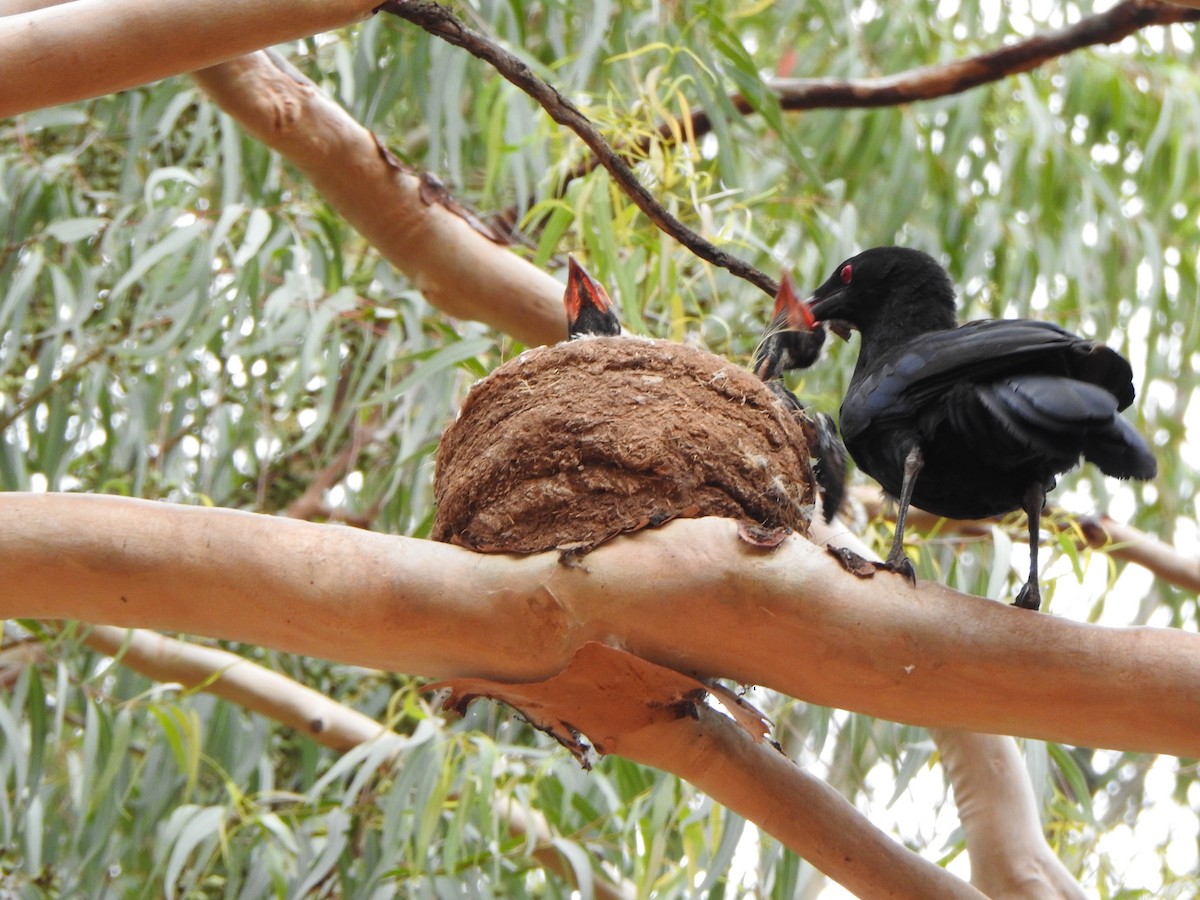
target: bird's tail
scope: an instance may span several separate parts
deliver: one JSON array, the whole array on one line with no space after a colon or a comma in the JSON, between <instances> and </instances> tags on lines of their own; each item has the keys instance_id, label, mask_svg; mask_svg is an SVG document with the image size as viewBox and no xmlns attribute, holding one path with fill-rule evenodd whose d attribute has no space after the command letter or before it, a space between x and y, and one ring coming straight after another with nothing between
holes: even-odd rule
<instances>
[{"instance_id":1,"label":"bird's tail","mask_svg":"<svg viewBox=\"0 0 1200 900\"><path fill-rule=\"evenodd\" d=\"M1084 456L1090 462L1096 465L1107 475L1119 478L1151 479L1157 474L1157 462L1150 448L1140 434L1122 416L1116 415L1110 428L1091 434L1084 450Z\"/></svg>"}]
</instances>

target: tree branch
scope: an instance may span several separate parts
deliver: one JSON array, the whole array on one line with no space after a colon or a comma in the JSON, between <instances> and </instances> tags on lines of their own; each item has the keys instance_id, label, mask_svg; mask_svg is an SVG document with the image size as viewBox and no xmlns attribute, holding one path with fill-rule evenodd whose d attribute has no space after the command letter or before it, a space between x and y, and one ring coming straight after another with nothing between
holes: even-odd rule
<instances>
[{"instance_id":1,"label":"tree branch","mask_svg":"<svg viewBox=\"0 0 1200 900\"><path fill-rule=\"evenodd\" d=\"M279 722L334 750L344 751L371 740L392 741L400 749L403 737L363 714L285 676L224 650L187 643L147 631L96 625L83 639L84 643L102 653L115 657L119 663L161 683L179 683L188 689L200 689ZM532 834L536 842L529 853L539 864L578 888L575 872L552 843L553 836L544 817L499 794L493 798L495 812L514 836ZM598 871L593 873L593 890L600 900L620 900L634 896L629 884L614 884Z\"/></svg>"},{"instance_id":2,"label":"tree branch","mask_svg":"<svg viewBox=\"0 0 1200 900\"><path fill-rule=\"evenodd\" d=\"M569 100L556 89L535 75L523 61L468 27L444 7L430 0L394 0L381 4L380 9L412 22L434 35L469 52L489 64L506 79L536 100L554 120L575 132L636 206L660 229L701 258L750 282L773 297L777 291L777 282L743 260L720 249L690 229L659 204L636 176L625 159L615 152L591 121Z\"/></svg>"},{"instance_id":3,"label":"tree branch","mask_svg":"<svg viewBox=\"0 0 1200 900\"><path fill-rule=\"evenodd\" d=\"M1077 516L1059 508L1048 507L1042 519L1042 527L1054 534L1066 533L1073 537L1080 549L1087 547L1118 559L1140 565L1165 582L1188 591L1200 592L1200 560L1186 556L1153 536L1101 513ZM910 508L907 522L910 527L928 532L949 533L970 536L987 536L1005 517L974 520L953 520L941 518L916 508ZM878 490L864 487L854 489L853 496L863 507L868 517L873 518L889 515L884 499Z\"/></svg>"},{"instance_id":4,"label":"tree branch","mask_svg":"<svg viewBox=\"0 0 1200 900\"><path fill-rule=\"evenodd\" d=\"M877 828L830 786L799 768L771 746L754 741L728 717L702 705L695 720L681 718L668 722L657 722L624 737L613 746L623 756L662 769L664 760L669 760L673 771L730 809L740 813L789 847L803 846L805 859L861 897L904 898L982 897L954 875L912 854Z\"/></svg>"},{"instance_id":5,"label":"tree branch","mask_svg":"<svg viewBox=\"0 0 1200 900\"><path fill-rule=\"evenodd\" d=\"M976 56L943 64L926 66L889 76L864 79L776 79L771 82L785 110L796 111L823 108L862 108L890 106L948 96L1034 69L1049 61L1085 47L1116 43L1145 27L1193 21L1200 17L1200 13L1187 11L1153 0L1124 0L1105 12L1085 17L1073 25L1010 44Z\"/></svg>"},{"instance_id":6,"label":"tree branch","mask_svg":"<svg viewBox=\"0 0 1200 900\"><path fill-rule=\"evenodd\" d=\"M449 316L480 321L531 345L560 341L566 332L561 283L495 244L432 178L411 173L378 139L303 75L270 52L256 52L217 66L213 63L286 38L276 32L284 21L302 37L352 21L338 10L354 0L328 4L304 2L281 14L278 0L236 5L237 16L213 14L206 3L158 3L149 17L143 4L101 3L96 0L22 0L20 11L42 10L22 17L11 10L0 30L0 51L14 41L22 53L0 53L1 115L89 96L207 65L193 75L202 88L248 131L302 171L332 206L390 262L408 275L431 303ZM32 29L50 48L71 46L72 60L83 60L91 76L68 88L75 93L59 96L55 81L39 80L37 67L15 65L40 45L19 37ZM189 45L176 62L164 51L175 45L144 37L157 28L176 28ZM205 15L213 23L224 23L210 42L194 43L188 24L190 15ZM54 70L73 84L78 66L60 65ZM353 5L359 19L372 11L370 3ZM124 17L137 14L137 28L124 27ZM148 44L158 48L153 55L141 52ZM461 266L461 259L477 260L477 265Z\"/></svg>"},{"instance_id":7,"label":"tree branch","mask_svg":"<svg viewBox=\"0 0 1200 900\"><path fill-rule=\"evenodd\" d=\"M218 509L192 508L106 496L0 494L0 617L62 618L212 635L345 662L438 677L472 675L502 681L533 681L561 671L582 642L617 640L630 652L671 669L769 686L801 699L902 722L1034 737L1088 746L1200 756L1200 637L1179 630L1100 627L1038 615L927 583L912 588L889 574L858 580L819 547L794 536L769 555L738 540L736 522L720 519L683 520L604 545L570 568L553 553L522 557L477 554L449 545Z\"/></svg>"},{"instance_id":8,"label":"tree branch","mask_svg":"<svg viewBox=\"0 0 1200 900\"><path fill-rule=\"evenodd\" d=\"M558 683L574 668L574 684L557 691L556 703L571 702L569 719L587 733L604 735L605 749L685 778L727 806L755 822L844 886L873 896L890 889L923 896L958 895L963 887L956 879L910 853L883 834L832 789L789 762L768 744L753 741L715 711L693 709L686 722L674 722L676 702L662 694L684 678L621 653L620 659L637 670L624 680L611 678L617 667L580 666L578 653L570 666L538 689ZM1044 843L1027 773L1011 738L940 730L934 732L965 823L974 884L991 896L1030 897L1032 888L1042 888L1038 896L1078 897L1079 888ZM149 677L210 692L275 720L339 751L369 740L395 738L372 719L287 678L223 650L190 644L142 630L99 625L90 629L83 642ZM550 842L550 829L543 820L498 796L498 811L512 833L534 832L539 842L531 853L543 865L570 881L575 875ZM628 885L613 885L595 874L597 896L613 898L630 895Z\"/></svg>"},{"instance_id":9,"label":"tree branch","mask_svg":"<svg viewBox=\"0 0 1200 900\"><path fill-rule=\"evenodd\" d=\"M82 641L99 652L116 658L118 662L159 682L180 684L187 689L200 689L276 721L332 749L344 751L367 741L395 735L375 720L283 675L219 648L190 644L141 629L131 629L95 624Z\"/></svg>"},{"instance_id":10,"label":"tree branch","mask_svg":"<svg viewBox=\"0 0 1200 900\"><path fill-rule=\"evenodd\" d=\"M953 788L971 867L971 883L989 897L1016 900L1033 897L1055 900L1080 900L1081 888L1054 854L1045 839L1028 770L1023 764L1014 738L1004 735L974 733L944 728L932 728L929 734L937 745L947 780ZM846 547L869 559L880 559L856 536L848 532L836 521L828 524L815 520L813 540L829 546Z\"/></svg>"},{"instance_id":11,"label":"tree branch","mask_svg":"<svg viewBox=\"0 0 1200 900\"><path fill-rule=\"evenodd\" d=\"M1037 805L1023 760L1013 739L1000 736L934 729L931 733L938 745L942 762L951 781L970 856L972 884L993 899L1006 898L1057 897L1081 900L1087 895L1053 853L1043 837Z\"/></svg>"},{"instance_id":12,"label":"tree branch","mask_svg":"<svg viewBox=\"0 0 1200 900\"><path fill-rule=\"evenodd\" d=\"M373 135L313 83L277 59L261 51L193 74L200 86L251 134L297 166L329 203L390 262L410 277L429 302L448 315L481 321L530 345L563 340L567 331L560 282L490 240L441 199L441 195L384 149Z\"/></svg>"},{"instance_id":13,"label":"tree branch","mask_svg":"<svg viewBox=\"0 0 1200 900\"><path fill-rule=\"evenodd\" d=\"M137 0L75 0L69 3L4 16L0 36L0 117L107 94L218 63L264 47L342 27L367 18L373 10L373 0L295 0L285 5L276 0L250 0L234 4L205 0L163 0L149 5ZM18 9L45 4L26 1Z\"/></svg>"},{"instance_id":14,"label":"tree branch","mask_svg":"<svg viewBox=\"0 0 1200 900\"><path fill-rule=\"evenodd\" d=\"M1146 27L1200 20L1200 12L1150 0L1124 0L1103 13L1088 16L1073 25L1006 45L996 50L952 62L920 67L884 77L856 79L811 78L801 79L772 79L767 82L785 111L887 107L953 95L1034 69L1052 60L1085 47L1115 43ZM681 128L677 119L661 123L651 133L616 150L622 159L634 159L646 156L652 143L672 144L681 133L701 136L711 131L712 121L704 110L693 111L688 128ZM594 155L572 166L560 183L559 191L576 178L583 177L603 163ZM745 97L735 94L729 98L733 106L745 116L755 111Z\"/></svg>"},{"instance_id":15,"label":"tree branch","mask_svg":"<svg viewBox=\"0 0 1200 900\"><path fill-rule=\"evenodd\" d=\"M533 684L503 685L477 679L457 679L445 685L452 689L451 704L460 709L477 696L497 697L515 706L534 724L576 744L575 733L587 735L601 752L614 753L684 778L717 801L755 823L823 872L860 896L942 898L982 896L958 878L900 845L878 828L828 785L801 769L763 737L756 715L739 714L739 720L754 719L753 730L703 703L704 688L693 679L597 642L582 646L565 669L551 678Z\"/></svg>"}]
</instances>

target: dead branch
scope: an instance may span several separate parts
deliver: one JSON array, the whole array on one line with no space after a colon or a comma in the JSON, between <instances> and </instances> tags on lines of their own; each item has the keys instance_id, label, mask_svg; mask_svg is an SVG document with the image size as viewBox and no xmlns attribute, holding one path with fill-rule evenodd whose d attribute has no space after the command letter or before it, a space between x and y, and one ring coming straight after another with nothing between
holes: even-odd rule
<instances>
[{"instance_id":1,"label":"dead branch","mask_svg":"<svg viewBox=\"0 0 1200 900\"><path fill-rule=\"evenodd\" d=\"M1038 615L925 582L912 589L899 577L855 578L819 547L795 536L769 554L740 542L735 521L719 519L684 520L608 543L569 568L554 553L520 557L476 554L453 546L227 510L186 507L107 496L0 494L0 570L5 574L0 616L62 618L210 635L379 668L442 677L472 675L500 681L534 681L561 671L584 641L614 641L651 662L699 676L724 676L773 688L814 703L913 724L1035 737L1088 746L1200 756L1200 699L1191 688L1200 678L1200 636L1175 629L1101 627Z\"/></svg>"},{"instance_id":2,"label":"dead branch","mask_svg":"<svg viewBox=\"0 0 1200 900\"><path fill-rule=\"evenodd\" d=\"M1059 57L1089 46L1113 44L1144 28L1197 20L1200 15L1153 0L1124 0L1105 12L1085 17L1073 25L1020 41L966 59L922 67L894 75L867 79L777 79L770 82L785 110L796 111L815 109L883 107L949 96L1031 70Z\"/></svg>"}]
</instances>

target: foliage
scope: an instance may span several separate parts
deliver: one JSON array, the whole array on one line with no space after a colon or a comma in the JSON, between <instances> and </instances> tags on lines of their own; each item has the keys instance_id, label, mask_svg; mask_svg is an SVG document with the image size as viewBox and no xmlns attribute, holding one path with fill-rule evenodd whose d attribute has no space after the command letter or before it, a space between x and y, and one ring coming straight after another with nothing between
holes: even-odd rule
<instances>
[{"instance_id":1,"label":"foliage","mask_svg":"<svg viewBox=\"0 0 1200 900\"><path fill-rule=\"evenodd\" d=\"M1053 10L963 2L701 4L480 2L473 15L577 101L619 141L649 133L664 116L707 110L713 131L652 144L636 169L670 211L770 272L788 266L802 285L816 285L839 259L862 247L892 242L918 245L944 258L961 289L964 317L1032 313L1109 341L1134 359L1139 389L1136 420L1157 446L1162 473L1152 486L1118 488L1085 470L1059 494L1071 510L1107 509L1170 542L1194 546L1195 442L1200 247L1200 87L1191 28L1158 29L962 95L896 109L781 114L763 79L773 75L852 77L895 72L991 48L1090 12L1072 2ZM83 490L282 512L356 435L371 435L326 501L386 531L423 536L430 522L432 458L438 435L469 382L518 347L470 323L448 323L338 219L293 171L244 134L185 78L0 123L0 425L0 489ZM589 872L583 849L646 895L803 895L816 884L810 869L677 781L610 758L589 774L499 710L481 709L452 726L431 715L409 680L240 648L394 725L408 737L397 758L372 745L340 758L223 702L154 685L40 628L44 658L12 679L0 705L0 888L29 895L344 896L566 895L570 886L541 868L497 817L497 796L540 811L575 868ZM517 207L541 265L576 251L615 292L631 330L695 342L744 361L770 312L767 297L686 255L652 228L600 171L554 190L580 150L526 98L462 52L379 17L355 29L294 44L291 59L412 164L435 171L481 211ZM1154 893L1195 888L1195 772L1171 761L1028 743L1027 756L1043 792L1048 831L1064 858L1104 897L1138 886ZM768 697L790 751L931 857L954 858L962 840L920 797L946 796L921 731ZM1196 626L1196 600L1173 589L1110 573L1105 560L1062 556L1059 604L1082 604L1079 618ZM923 573L992 597L1012 593L1009 528L982 542L932 540L920 550ZM835 412L851 358L839 347L799 385L817 408ZM1173 831L1158 834L1153 865L1133 869L1126 836L1156 808L1170 810ZM740 90L760 114L740 116L725 97Z\"/></svg>"}]
</instances>

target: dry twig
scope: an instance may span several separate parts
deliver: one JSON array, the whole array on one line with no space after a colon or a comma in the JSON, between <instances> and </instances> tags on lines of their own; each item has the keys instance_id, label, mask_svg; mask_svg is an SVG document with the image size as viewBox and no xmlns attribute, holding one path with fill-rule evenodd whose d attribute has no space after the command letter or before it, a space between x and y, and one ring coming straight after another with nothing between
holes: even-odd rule
<instances>
[{"instance_id":1,"label":"dry twig","mask_svg":"<svg viewBox=\"0 0 1200 900\"><path fill-rule=\"evenodd\" d=\"M1104 513L1076 516L1059 508L1049 507L1043 518L1043 527L1053 534L1066 533L1072 536L1080 549L1087 547L1124 561L1138 564L1165 582L1185 590L1200 592L1200 560L1186 556L1158 539L1127 524L1116 521ZM969 536L985 536L1006 518L1000 516L978 520L956 520L944 519L915 508L910 508L908 524L916 529ZM879 490L865 487L852 491L856 501L861 503L868 516L873 518L885 515L885 505Z\"/></svg>"},{"instance_id":2,"label":"dry twig","mask_svg":"<svg viewBox=\"0 0 1200 900\"><path fill-rule=\"evenodd\" d=\"M925 66L877 78L849 79L820 78L774 79L768 82L785 111L886 107L949 96L1034 69L1054 59L1086 47L1115 43L1148 26L1200 21L1200 9L1187 10L1153 0L1125 0L1105 12L1085 17L1073 25L1006 45L998 49L947 63ZM691 116L689 125L682 128L676 119L661 123L649 134L617 150L622 159L644 158L653 142L670 145L682 134L701 136L711 131L712 121L705 110L696 110ZM602 163L593 155L572 166L558 186L560 194L570 182L591 172ZM729 98L733 106L744 115L752 114L754 108L740 93Z\"/></svg>"},{"instance_id":3,"label":"dry twig","mask_svg":"<svg viewBox=\"0 0 1200 900\"><path fill-rule=\"evenodd\" d=\"M464 49L493 66L501 75L537 101L554 120L575 132L636 206L660 229L671 236L701 258L750 282L771 296L777 292L778 286L774 279L739 258L720 249L689 228L659 204L633 172L626 160L612 148L592 122L568 99L555 88L534 74L528 65L481 34L469 28L446 8L429 0L393 0L382 4L379 8L416 24L435 36Z\"/></svg>"}]
</instances>

